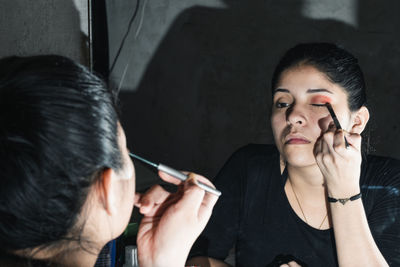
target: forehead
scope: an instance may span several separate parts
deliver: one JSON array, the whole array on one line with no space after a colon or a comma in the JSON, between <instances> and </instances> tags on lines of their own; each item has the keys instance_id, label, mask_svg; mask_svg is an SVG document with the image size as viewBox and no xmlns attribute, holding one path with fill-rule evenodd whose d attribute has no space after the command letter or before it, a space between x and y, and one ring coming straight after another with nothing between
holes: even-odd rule
<instances>
[{"instance_id":1,"label":"forehead","mask_svg":"<svg viewBox=\"0 0 400 267\"><path fill-rule=\"evenodd\" d=\"M315 68L315 67L301 65L303 66L297 66L286 70L281 74L278 82L276 88L273 88L274 94L287 93L294 95L303 94L314 93L347 95L345 91L341 86L331 82L326 75Z\"/></svg>"}]
</instances>

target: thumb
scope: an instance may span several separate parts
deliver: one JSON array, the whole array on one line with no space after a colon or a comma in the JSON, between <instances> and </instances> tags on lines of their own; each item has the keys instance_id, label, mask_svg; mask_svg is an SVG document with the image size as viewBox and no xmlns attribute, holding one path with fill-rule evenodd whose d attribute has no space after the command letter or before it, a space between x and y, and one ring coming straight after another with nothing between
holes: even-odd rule
<instances>
[{"instance_id":1,"label":"thumb","mask_svg":"<svg viewBox=\"0 0 400 267\"><path fill-rule=\"evenodd\" d=\"M213 194L207 193L206 193L199 209L198 214L198 218L201 220L208 220L210 217L212 213L212 211L219 197Z\"/></svg>"},{"instance_id":2,"label":"thumb","mask_svg":"<svg viewBox=\"0 0 400 267\"><path fill-rule=\"evenodd\" d=\"M191 173L188 178L184 183L182 188L183 192L183 194L180 200L177 204L178 205L180 209L188 211L195 214L197 218L197 216L205 194L204 190L197 186L196 175Z\"/></svg>"}]
</instances>

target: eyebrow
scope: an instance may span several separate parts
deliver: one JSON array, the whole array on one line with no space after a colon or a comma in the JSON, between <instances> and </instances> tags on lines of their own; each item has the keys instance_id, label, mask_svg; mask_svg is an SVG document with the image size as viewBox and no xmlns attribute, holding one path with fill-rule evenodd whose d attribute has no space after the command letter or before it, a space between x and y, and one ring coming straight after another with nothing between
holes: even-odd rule
<instances>
[{"instance_id":1,"label":"eyebrow","mask_svg":"<svg viewBox=\"0 0 400 267\"><path fill-rule=\"evenodd\" d=\"M278 88L276 90L275 88L274 94L278 92L290 93L290 91L288 89Z\"/></svg>"},{"instance_id":2,"label":"eyebrow","mask_svg":"<svg viewBox=\"0 0 400 267\"><path fill-rule=\"evenodd\" d=\"M308 88L307 93L318 93L323 92L332 94L334 93L330 91L330 90L322 88L318 88L320 89L309 89Z\"/></svg>"},{"instance_id":3,"label":"eyebrow","mask_svg":"<svg viewBox=\"0 0 400 267\"><path fill-rule=\"evenodd\" d=\"M306 93L320 93L322 92L332 94L334 93L330 91L330 90L322 88L317 88L319 89L308 89ZM282 88L277 88L276 90L275 88L274 94L278 92L289 93L290 93L290 90Z\"/></svg>"}]
</instances>

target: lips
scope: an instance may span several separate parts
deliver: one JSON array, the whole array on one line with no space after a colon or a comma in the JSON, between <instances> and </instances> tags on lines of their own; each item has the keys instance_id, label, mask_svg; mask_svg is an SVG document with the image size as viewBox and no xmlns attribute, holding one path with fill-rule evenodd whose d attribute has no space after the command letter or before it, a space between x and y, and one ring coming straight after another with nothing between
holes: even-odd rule
<instances>
[{"instance_id":1,"label":"lips","mask_svg":"<svg viewBox=\"0 0 400 267\"><path fill-rule=\"evenodd\" d=\"M285 138L285 144L308 144L312 142L308 140L308 139L302 136L294 135L290 135Z\"/></svg>"}]
</instances>

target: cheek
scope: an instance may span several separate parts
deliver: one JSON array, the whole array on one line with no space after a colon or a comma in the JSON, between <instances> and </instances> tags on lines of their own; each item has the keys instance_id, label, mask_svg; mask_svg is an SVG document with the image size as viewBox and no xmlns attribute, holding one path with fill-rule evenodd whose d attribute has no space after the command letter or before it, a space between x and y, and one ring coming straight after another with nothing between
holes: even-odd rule
<instances>
[{"instance_id":1,"label":"cheek","mask_svg":"<svg viewBox=\"0 0 400 267\"><path fill-rule=\"evenodd\" d=\"M286 122L285 114L281 112L273 112L270 119L271 119L271 127L273 131L274 135L274 136L279 135L280 132L285 128L287 123Z\"/></svg>"},{"instance_id":2,"label":"cheek","mask_svg":"<svg viewBox=\"0 0 400 267\"><path fill-rule=\"evenodd\" d=\"M121 196L120 206L121 210L121 218L126 218L122 221L128 221L130 217L134 206L135 188L135 176L133 175L131 179L123 181L121 191L120 190Z\"/></svg>"},{"instance_id":3,"label":"cheek","mask_svg":"<svg viewBox=\"0 0 400 267\"><path fill-rule=\"evenodd\" d=\"M130 159L131 158L126 158L127 162L125 168L125 178L122 180L123 186L121 189L121 192L122 200L128 209L129 209L134 206L133 205L135 192L135 184L136 180L135 173L135 169L133 163Z\"/></svg>"},{"instance_id":4,"label":"cheek","mask_svg":"<svg viewBox=\"0 0 400 267\"><path fill-rule=\"evenodd\" d=\"M129 183L127 188L126 191L128 191L128 197L131 202L132 200L132 204L133 204L135 192L136 178L134 165L133 164L131 160L130 163L130 174L128 182Z\"/></svg>"}]
</instances>

